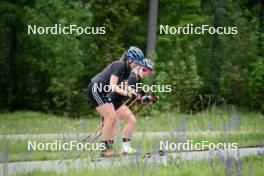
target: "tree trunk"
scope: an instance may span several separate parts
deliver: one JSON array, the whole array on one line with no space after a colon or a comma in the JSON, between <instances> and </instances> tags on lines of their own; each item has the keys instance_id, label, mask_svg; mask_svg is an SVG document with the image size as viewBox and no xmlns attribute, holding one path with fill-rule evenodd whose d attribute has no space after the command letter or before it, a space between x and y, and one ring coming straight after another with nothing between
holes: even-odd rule
<instances>
[{"instance_id":1,"label":"tree trunk","mask_svg":"<svg viewBox=\"0 0 264 176\"><path fill-rule=\"evenodd\" d=\"M214 92L218 92L219 88L220 88L219 83L220 70L222 63L222 58L218 56L221 51L221 43L218 34L214 34L213 36L212 43L212 54L213 56L211 62L212 79L212 91ZM214 14L214 19L213 24L215 28L221 26L221 20L222 13L221 11L224 6L224 0L218 0L218 4L216 6Z\"/></svg>"},{"instance_id":2,"label":"tree trunk","mask_svg":"<svg viewBox=\"0 0 264 176\"><path fill-rule=\"evenodd\" d=\"M264 48L263 43L263 39L264 41L263 35L262 37L264 30L264 0L261 0L260 3L261 9L259 15L259 29L258 44L258 52L260 56L263 56L263 52L262 52Z\"/></svg>"},{"instance_id":3,"label":"tree trunk","mask_svg":"<svg viewBox=\"0 0 264 176\"><path fill-rule=\"evenodd\" d=\"M17 78L16 69L16 62L17 44L17 35L16 22L13 21L8 24L9 28L8 39L8 61L8 77L9 81L7 89L8 95L8 103L7 101L8 107L12 110L14 110L16 105L15 104L15 99L17 98L15 94L16 90L16 76ZM12 1L12 3L15 3L15 1Z\"/></svg>"},{"instance_id":4,"label":"tree trunk","mask_svg":"<svg viewBox=\"0 0 264 176\"><path fill-rule=\"evenodd\" d=\"M219 0L218 2L220 7L224 8L223 7L224 5L224 0Z\"/></svg>"},{"instance_id":5,"label":"tree trunk","mask_svg":"<svg viewBox=\"0 0 264 176\"><path fill-rule=\"evenodd\" d=\"M146 53L147 57L151 57L155 55L156 36L156 34L157 19L158 9L158 0L150 0L149 3L149 10L148 27L147 45L147 49Z\"/></svg>"}]
</instances>

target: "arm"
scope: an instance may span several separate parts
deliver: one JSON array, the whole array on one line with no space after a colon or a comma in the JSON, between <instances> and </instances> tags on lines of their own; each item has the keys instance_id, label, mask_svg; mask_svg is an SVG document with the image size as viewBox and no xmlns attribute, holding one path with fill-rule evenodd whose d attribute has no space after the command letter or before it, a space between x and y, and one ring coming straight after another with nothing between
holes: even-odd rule
<instances>
[{"instance_id":1,"label":"arm","mask_svg":"<svg viewBox=\"0 0 264 176\"><path fill-rule=\"evenodd\" d=\"M109 84L112 91L113 92L115 92L121 95L131 97L133 96L133 92L129 90L129 87L125 85L124 88L120 88L122 87L118 86L118 82L120 77L121 76L124 69L124 65L123 65L119 63L116 63L112 65L112 75L111 75ZM127 82L128 81L123 82L126 84Z\"/></svg>"},{"instance_id":2,"label":"arm","mask_svg":"<svg viewBox=\"0 0 264 176\"><path fill-rule=\"evenodd\" d=\"M120 88L117 84L119 79L119 77L115 75L111 75L110 80L110 87L113 93L114 92L115 92L121 95L125 96L129 96L129 92L125 90Z\"/></svg>"}]
</instances>

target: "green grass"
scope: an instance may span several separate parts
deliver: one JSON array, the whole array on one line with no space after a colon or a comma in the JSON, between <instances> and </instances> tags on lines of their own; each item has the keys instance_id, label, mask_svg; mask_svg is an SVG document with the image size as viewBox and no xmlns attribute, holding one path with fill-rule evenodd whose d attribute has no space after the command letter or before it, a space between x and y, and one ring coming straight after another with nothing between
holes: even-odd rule
<instances>
[{"instance_id":1,"label":"green grass","mask_svg":"<svg viewBox=\"0 0 264 176\"><path fill-rule=\"evenodd\" d=\"M178 130L195 131L206 131L209 129L213 131L223 131L227 129L239 131L264 131L264 116L257 112L239 111L230 108L222 107L220 108L211 108L206 111L192 115L182 114L175 112L171 112L156 114L150 117L149 115L137 117L137 122L136 131L174 131ZM78 133L82 132L86 133L92 131L100 122L99 116L92 118L91 117L87 118L83 117L78 119L74 119L35 112L26 112L21 111L13 113L4 113L0 114L0 134L28 134L51 133ZM237 113L237 118L236 116L233 112Z\"/></svg>"},{"instance_id":2,"label":"green grass","mask_svg":"<svg viewBox=\"0 0 264 176\"><path fill-rule=\"evenodd\" d=\"M82 118L76 119L63 117L61 116L57 116L50 114L45 114L37 112L25 111L19 111L12 113L4 113L0 114L0 134L30 134L53 133L81 133L79 132L87 133L91 131L99 122L99 118Z\"/></svg>"},{"instance_id":3,"label":"green grass","mask_svg":"<svg viewBox=\"0 0 264 176\"><path fill-rule=\"evenodd\" d=\"M95 176L114 176L125 175L129 176L148 175L156 176L165 175L169 176L174 175L183 175L190 176L194 175L198 176L211 175L233 175L246 176L250 175L255 176L262 176L264 172L264 155L260 156L248 156L243 158L239 160L231 159L230 157L230 164L228 168L227 162L222 160L218 158L199 160L191 160L187 161L179 159L170 161L167 166L161 165L148 164L144 166L144 163L139 163L139 165L132 165L117 167L103 168L87 169L75 170L71 170L66 173L58 174L53 171L46 172L38 171L34 171L30 173L24 174L20 174L20 176L40 176L44 175L49 176L59 176L63 175L74 176L80 176L84 175L91 176L97 175Z\"/></svg>"},{"instance_id":4,"label":"green grass","mask_svg":"<svg viewBox=\"0 0 264 176\"><path fill-rule=\"evenodd\" d=\"M217 108L212 108L202 112L195 114L182 114L174 112L161 113L157 115L151 117L147 120L140 118L137 125L137 131L143 128L147 131L166 131L183 129L183 126L186 131L204 131L209 129L215 131L222 131L226 129L230 124L230 130L245 131L264 131L264 116L257 112L251 112L244 110L238 110L226 107L221 107Z\"/></svg>"},{"instance_id":5,"label":"green grass","mask_svg":"<svg viewBox=\"0 0 264 176\"><path fill-rule=\"evenodd\" d=\"M221 107L219 108L211 108L206 111L192 115L182 114L175 112L162 113L150 116L143 116L137 117L137 124L136 131L203 131L207 133L209 131L222 131L223 135L211 135L199 136L195 135L191 136L185 136L182 140L190 139L196 142L207 140L211 142L237 142L240 147L253 146L258 146L264 143L264 117L260 113L244 111L245 110L235 111L234 109L226 107ZM84 118L75 119L56 116L49 114L44 114L36 112L21 111L13 113L4 113L0 114L0 134L24 134L57 133L90 133L100 122L99 118ZM39 160L48 160L61 159L65 152L52 151L39 151L27 152L27 140L16 140L0 139L0 152L8 152L9 156L8 161ZM158 144L160 140L169 140L175 142L179 141L179 136L174 137L162 138L144 138L146 139L136 138L133 140L134 146L140 145L142 149L148 151L153 147L153 143ZM91 152L83 152L81 157L86 157L91 155ZM236 131L239 133L233 134L229 134L229 131ZM77 153L73 152L74 154L68 157L71 158ZM240 130L244 133L239 134ZM93 154L98 154L98 152L94 152ZM121 145L120 144L115 146L117 147Z\"/></svg>"},{"instance_id":6,"label":"green grass","mask_svg":"<svg viewBox=\"0 0 264 176\"><path fill-rule=\"evenodd\" d=\"M186 136L182 137L180 136L176 136L164 138L156 137L134 138L132 142L135 148L140 146L142 153L151 151L153 150L158 151L160 146L160 141L168 140L171 143L184 142L191 139L193 144L197 143L201 143L203 141L208 141L214 143L238 143L238 147L245 147L262 146L264 141L264 132L262 133L237 134L228 135L222 134L224 135L210 136ZM0 147L0 151L5 151L9 154L8 158L8 162L22 161L35 160L52 160L61 159L65 157L67 151L51 151L53 150L43 151L37 150L30 152L27 149L27 140L16 140L2 139L0 142L2 144ZM66 157L68 159L72 158L79 153L81 153L79 157L81 158L85 158L89 156L99 155L101 151L72 151L71 154ZM115 142L115 149L120 152L121 141L120 139ZM38 142L54 142L54 140L45 141L41 140L35 140ZM66 139L64 142L68 142ZM100 140L96 141L100 143ZM3 158L1 162L4 162Z\"/></svg>"}]
</instances>

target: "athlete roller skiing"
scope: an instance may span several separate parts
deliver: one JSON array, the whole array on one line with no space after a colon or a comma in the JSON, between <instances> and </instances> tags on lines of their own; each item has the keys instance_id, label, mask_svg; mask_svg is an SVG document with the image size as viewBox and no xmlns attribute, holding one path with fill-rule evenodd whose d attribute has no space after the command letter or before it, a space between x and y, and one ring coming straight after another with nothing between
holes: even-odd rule
<instances>
[{"instance_id":1,"label":"athlete roller skiing","mask_svg":"<svg viewBox=\"0 0 264 176\"><path fill-rule=\"evenodd\" d=\"M116 110L118 120L124 120L126 123L122 131L123 140L122 147L122 154L133 154L137 151L131 147L131 139L133 135L134 129L136 125L136 119L134 114L133 113L126 104L123 103L126 97L117 93L113 92L112 91L109 95ZM138 82L139 83L140 83L142 78L150 75L152 70L154 66L154 63L149 59L143 59L143 64L139 67L134 68L131 72L128 78L127 83L128 86L135 89L136 90L138 90L136 87ZM138 94L142 100L148 97L144 97L145 93L141 90L139 90L139 94Z\"/></svg>"},{"instance_id":2,"label":"athlete roller skiing","mask_svg":"<svg viewBox=\"0 0 264 176\"><path fill-rule=\"evenodd\" d=\"M121 59L110 64L102 71L92 78L90 83L87 89L87 95L90 100L100 114L104 119L102 130L102 135L103 141L102 141L105 145L106 149L102 151L101 156L108 157L114 156L116 154L113 150L114 131L116 122L118 117L116 110L112 101L110 97L108 96L109 92L106 92L105 89L98 90L98 86L109 86L112 92L116 93L123 96L130 97L135 97L139 96L129 89L123 89L118 85L122 82L127 81L131 71L137 67L143 66L144 54L139 48L132 46L122 55Z\"/></svg>"}]
</instances>

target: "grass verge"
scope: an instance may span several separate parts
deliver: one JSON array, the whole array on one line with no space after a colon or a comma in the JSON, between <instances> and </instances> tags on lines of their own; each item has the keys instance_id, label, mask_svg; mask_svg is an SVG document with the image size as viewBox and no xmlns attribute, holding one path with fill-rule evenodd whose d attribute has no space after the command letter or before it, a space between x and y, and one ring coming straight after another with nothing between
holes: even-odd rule
<instances>
[{"instance_id":1,"label":"grass verge","mask_svg":"<svg viewBox=\"0 0 264 176\"><path fill-rule=\"evenodd\" d=\"M201 143L204 141L208 141L211 143L237 143L239 147L248 147L263 146L264 142L264 133L252 133L248 134L226 134L214 136L181 136L155 137L148 137L140 138L138 137L133 139L132 143L135 148L141 148L142 153L147 152L160 150L160 141L168 141L169 143L173 143L186 142L187 140L192 141L193 144L197 143ZM69 151L52 151L50 147L49 150L32 150L28 151L28 140L11 140L1 140L0 150L2 153L0 160L2 162L28 161L33 160L50 160L63 159L67 155L66 159L70 159L73 158L80 153L79 158L85 158L91 156L100 155L100 151L96 150L86 151L80 151L74 150L70 152ZM119 137L115 142L115 146L114 146L117 151L121 151L121 140ZM47 144L49 142L55 142L55 140L50 140L46 141L40 140L36 140L36 144L41 143ZM63 140L62 138L61 143L69 142L69 140ZM94 149L99 149L95 147L101 140L97 140L98 143L94 145ZM33 143L33 140L30 141ZM70 153L72 154L66 154Z\"/></svg>"},{"instance_id":2,"label":"grass verge","mask_svg":"<svg viewBox=\"0 0 264 176\"><path fill-rule=\"evenodd\" d=\"M42 176L40 175L55 176L67 175L70 176L79 176L83 175L92 176L94 175L99 176L104 176L106 175L111 176L128 175L126 176L150 175L155 176L166 175L170 176L171 175L194 175L198 176L211 175L231 175L248 176L246 175L255 176L262 176L264 172L264 166L263 168L264 160L264 155L260 156L248 156L238 160L230 158L223 159L221 158L214 158L206 160L181 160L180 158L176 161L170 161L167 166L163 165L150 164L140 163L137 165L133 165L117 167L105 168L86 169L78 170L71 170L66 173L57 174L56 172L50 171L49 172L35 171L25 174L20 174L20 176Z\"/></svg>"},{"instance_id":3,"label":"grass verge","mask_svg":"<svg viewBox=\"0 0 264 176\"><path fill-rule=\"evenodd\" d=\"M177 112L171 112L161 113L150 116L149 115L137 117L137 122L136 131L175 131L179 130L190 131L205 131L209 130L214 131L227 131L231 130L242 131L264 131L264 116L256 112L240 111L224 107L212 108L200 113L191 115L185 114L181 114ZM86 133L91 132L100 122L100 117L88 118L84 117L77 119L62 117L46 114L39 113L37 112L19 111L12 113L4 113L0 114L0 134L29 134L52 133Z\"/></svg>"}]
</instances>

